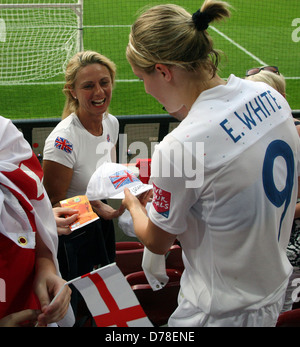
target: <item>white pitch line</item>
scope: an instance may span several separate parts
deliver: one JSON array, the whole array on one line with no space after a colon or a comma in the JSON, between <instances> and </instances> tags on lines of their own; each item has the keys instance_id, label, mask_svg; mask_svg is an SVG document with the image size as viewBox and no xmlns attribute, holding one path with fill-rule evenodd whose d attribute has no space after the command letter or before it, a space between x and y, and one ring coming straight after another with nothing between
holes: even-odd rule
<instances>
[{"instance_id":1,"label":"white pitch line","mask_svg":"<svg viewBox=\"0 0 300 347\"><path fill-rule=\"evenodd\" d=\"M221 36L234 45L245 53L258 62L262 65L267 66L265 65L269 65L268 64L264 62L259 58L257 57L242 46L223 33L217 29L213 26L210 26L211 30L212 29Z\"/></svg>"},{"instance_id":2,"label":"white pitch line","mask_svg":"<svg viewBox=\"0 0 300 347\"><path fill-rule=\"evenodd\" d=\"M113 28L126 27L130 28L132 26L130 25L84 25L83 28Z\"/></svg>"},{"instance_id":3,"label":"white pitch line","mask_svg":"<svg viewBox=\"0 0 300 347\"><path fill-rule=\"evenodd\" d=\"M17 86L36 85L60 85L65 83L65 81L54 81L50 82L19 82L15 84L4 83L0 83L0 86L5 85L12 86L10 85ZM141 80L137 79L122 79L114 81L117 83L129 83L142 82Z\"/></svg>"},{"instance_id":4,"label":"white pitch line","mask_svg":"<svg viewBox=\"0 0 300 347\"><path fill-rule=\"evenodd\" d=\"M219 30L214 27L215 26L210 26L211 29L235 46L260 64L264 66L269 65L263 61L259 58L250 52L242 46L236 42ZM14 85L41 85L62 84L66 82L61 81L57 81L55 82L22 82ZM86 25L88 26L84 26L84 28L107 28L105 27L114 28L127 27L131 27L131 25ZM120 79L115 81L118 83L129 83L142 82L138 79ZM300 77L285 77L286 80L300 80ZM0 84L1 85L11 85L9 84Z\"/></svg>"},{"instance_id":5,"label":"white pitch line","mask_svg":"<svg viewBox=\"0 0 300 347\"><path fill-rule=\"evenodd\" d=\"M268 64L263 61L259 58L250 52L242 46L233 40L222 32L217 29L213 26L211 26L209 27L225 39L234 45L252 58L258 62L263 66L267 66ZM300 77L285 77L286 80L300 80Z\"/></svg>"}]
</instances>

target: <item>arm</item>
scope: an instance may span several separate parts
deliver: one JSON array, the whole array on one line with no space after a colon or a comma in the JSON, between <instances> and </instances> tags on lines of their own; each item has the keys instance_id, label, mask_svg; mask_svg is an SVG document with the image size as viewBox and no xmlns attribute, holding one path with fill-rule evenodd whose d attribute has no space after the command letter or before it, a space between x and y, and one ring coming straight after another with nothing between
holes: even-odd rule
<instances>
[{"instance_id":1,"label":"arm","mask_svg":"<svg viewBox=\"0 0 300 347\"><path fill-rule=\"evenodd\" d=\"M295 218L300 218L300 202L298 202L297 204L296 202L295 213L294 218L297 219ZM300 177L298 177L298 199L300 196Z\"/></svg>"},{"instance_id":2,"label":"arm","mask_svg":"<svg viewBox=\"0 0 300 347\"><path fill-rule=\"evenodd\" d=\"M129 211L132 217L133 221L134 228L136 235L145 246L152 252L158 254L165 254L169 249L172 245L176 239L177 235L170 234L157 226L148 218L144 207L144 203L131 194L127 188L125 188L125 199L123 200L123 204ZM147 201L147 195L142 198L144 198L144 202Z\"/></svg>"},{"instance_id":3,"label":"arm","mask_svg":"<svg viewBox=\"0 0 300 347\"><path fill-rule=\"evenodd\" d=\"M98 216L106 220L110 220L118 217L123 214L124 210L125 212L125 207L121 205L119 209L117 210L116 210L110 206L111 205L106 204L100 200L93 200L95 201L90 201L92 207L95 212L96 212Z\"/></svg>"},{"instance_id":4,"label":"arm","mask_svg":"<svg viewBox=\"0 0 300 347\"><path fill-rule=\"evenodd\" d=\"M294 217L295 219L300 218L300 203L297 203L296 205L295 212L295 216Z\"/></svg>"},{"instance_id":5,"label":"arm","mask_svg":"<svg viewBox=\"0 0 300 347\"><path fill-rule=\"evenodd\" d=\"M47 160L43 160L44 181L44 185L50 199L52 206L59 206L59 201L64 200L66 197L67 192L70 185L73 174L73 170L63 165L53 161Z\"/></svg>"},{"instance_id":6,"label":"arm","mask_svg":"<svg viewBox=\"0 0 300 347\"><path fill-rule=\"evenodd\" d=\"M5 318L0 319L0 327L22 327L26 326L27 327L34 326L36 323L39 312L34 310L28 309L26 310L20 311L9 315L4 317Z\"/></svg>"},{"instance_id":7,"label":"arm","mask_svg":"<svg viewBox=\"0 0 300 347\"><path fill-rule=\"evenodd\" d=\"M1 319L0 320L0 327L33 327L36 323L39 312L34 310L31 310L27 309L29 310L18 311L20 312L13 313Z\"/></svg>"},{"instance_id":8,"label":"arm","mask_svg":"<svg viewBox=\"0 0 300 347\"><path fill-rule=\"evenodd\" d=\"M65 286L62 292L58 297L56 301L51 305L50 304L52 300L66 282L62 278L57 275L56 268L53 262L52 254L43 242L38 233L36 234L36 273L34 283L34 290L40 302L41 312L38 317L38 321L39 325L44 326L52 322L56 322L62 319L67 312L69 305L71 295L71 291L69 287Z\"/></svg>"}]
</instances>

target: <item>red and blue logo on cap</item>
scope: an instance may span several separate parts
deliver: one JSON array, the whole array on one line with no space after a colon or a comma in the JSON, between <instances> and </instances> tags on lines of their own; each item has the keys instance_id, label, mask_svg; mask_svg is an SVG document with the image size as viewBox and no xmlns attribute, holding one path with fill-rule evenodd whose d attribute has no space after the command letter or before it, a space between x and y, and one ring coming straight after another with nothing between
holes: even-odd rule
<instances>
[{"instance_id":1,"label":"red and blue logo on cap","mask_svg":"<svg viewBox=\"0 0 300 347\"><path fill-rule=\"evenodd\" d=\"M127 185L133 182L140 182L140 181L134 174L129 172L125 170L121 170L110 176L109 177L115 189L117 189L125 185Z\"/></svg>"}]
</instances>

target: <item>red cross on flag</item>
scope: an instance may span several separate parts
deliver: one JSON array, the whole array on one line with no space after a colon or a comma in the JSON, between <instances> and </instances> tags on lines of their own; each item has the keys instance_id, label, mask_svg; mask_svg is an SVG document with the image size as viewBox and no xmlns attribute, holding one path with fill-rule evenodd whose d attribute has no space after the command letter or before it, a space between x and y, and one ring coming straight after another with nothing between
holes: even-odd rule
<instances>
[{"instance_id":1,"label":"red cross on flag","mask_svg":"<svg viewBox=\"0 0 300 347\"><path fill-rule=\"evenodd\" d=\"M72 283L80 292L86 302L87 306L94 318L95 322L98 327L151 327L153 326L140 305L135 295L126 279L115 263L113 263L70 281L66 285Z\"/></svg>"}]
</instances>

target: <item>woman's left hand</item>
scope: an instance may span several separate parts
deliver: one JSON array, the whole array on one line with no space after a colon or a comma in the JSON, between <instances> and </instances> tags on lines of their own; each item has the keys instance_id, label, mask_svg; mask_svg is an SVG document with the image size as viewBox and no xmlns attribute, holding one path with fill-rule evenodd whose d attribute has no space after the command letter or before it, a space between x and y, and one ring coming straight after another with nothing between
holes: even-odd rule
<instances>
[{"instance_id":1,"label":"woman's left hand","mask_svg":"<svg viewBox=\"0 0 300 347\"><path fill-rule=\"evenodd\" d=\"M122 204L119 209L116 210L109 205L99 200L95 200L97 201L90 201L91 205L96 213L97 213L99 217L101 217L106 220L110 220L116 218L120 216L124 213L125 209L125 208Z\"/></svg>"},{"instance_id":2,"label":"woman's left hand","mask_svg":"<svg viewBox=\"0 0 300 347\"><path fill-rule=\"evenodd\" d=\"M45 326L50 323L57 322L63 318L67 312L69 305L71 297L71 289L67 286L63 285L67 282L57 275L50 272L47 276L40 276L35 279L35 292L39 300L41 308L41 312L38 316L38 326ZM56 294L60 291L63 286L62 291L54 301L51 305L51 303Z\"/></svg>"}]
</instances>

